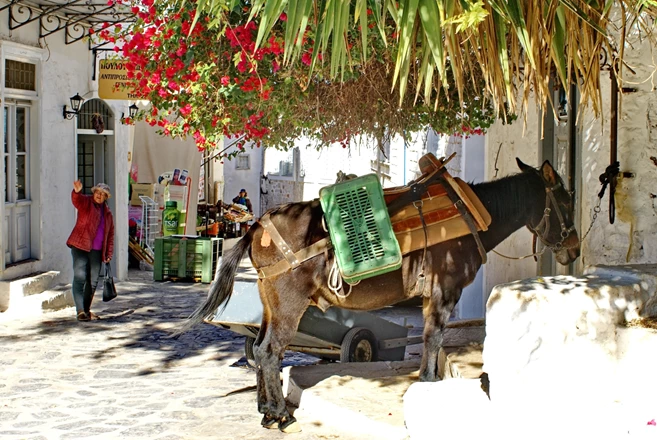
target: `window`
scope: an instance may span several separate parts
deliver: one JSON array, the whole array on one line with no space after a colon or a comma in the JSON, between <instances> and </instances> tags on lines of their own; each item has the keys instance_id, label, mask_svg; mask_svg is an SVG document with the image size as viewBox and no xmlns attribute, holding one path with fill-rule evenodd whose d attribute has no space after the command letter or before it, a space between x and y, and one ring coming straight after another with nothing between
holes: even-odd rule
<instances>
[{"instance_id":1,"label":"window","mask_svg":"<svg viewBox=\"0 0 657 440\"><path fill-rule=\"evenodd\" d=\"M4 154L5 176L5 202L14 202L29 199L27 166L29 151L28 146L29 142L28 135L29 131L28 126L28 108L24 106L20 106L12 103L4 106Z\"/></svg>"},{"instance_id":2,"label":"window","mask_svg":"<svg viewBox=\"0 0 657 440\"><path fill-rule=\"evenodd\" d=\"M8 59L5 62L5 87L22 90L35 91L36 89L36 64L26 63Z\"/></svg>"},{"instance_id":3,"label":"window","mask_svg":"<svg viewBox=\"0 0 657 440\"><path fill-rule=\"evenodd\" d=\"M83 183L83 193L90 195L91 193L91 189L94 185L94 144L89 142L80 142L78 146L78 179Z\"/></svg>"},{"instance_id":4,"label":"window","mask_svg":"<svg viewBox=\"0 0 657 440\"><path fill-rule=\"evenodd\" d=\"M239 154L236 158L236 170L249 170L250 168L250 158L249 154Z\"/></svg>"}]
</instances>

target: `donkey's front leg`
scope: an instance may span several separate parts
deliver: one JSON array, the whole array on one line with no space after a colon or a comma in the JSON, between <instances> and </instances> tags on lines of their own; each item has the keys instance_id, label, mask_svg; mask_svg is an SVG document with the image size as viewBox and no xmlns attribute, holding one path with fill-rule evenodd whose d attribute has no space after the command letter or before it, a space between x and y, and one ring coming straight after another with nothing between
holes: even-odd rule
<instances>
[{"instance_id":1,"label":"donkey's front leg","mask_svg":"<svg viewBox=\"0 0 657 440\"><path fill-rule=\"evenodd\" d=\"M438 355L443 343L443 331L455 304L450 302L445 304L444 295L434 294L431 299L425 299L423 308L424 322L424 329L423 334L424 348L419 377L420 381L436 381L440 379L439 376Z\"/></svg>"}]
</instances>

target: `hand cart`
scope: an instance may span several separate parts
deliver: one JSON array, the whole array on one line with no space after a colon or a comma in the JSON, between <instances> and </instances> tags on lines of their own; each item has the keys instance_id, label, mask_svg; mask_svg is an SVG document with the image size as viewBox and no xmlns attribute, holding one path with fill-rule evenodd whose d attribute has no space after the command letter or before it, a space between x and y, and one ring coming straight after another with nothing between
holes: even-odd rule
<instances>
[{"instance_id":1,"label":"hand cart","mask_svg":"<svg viewBox=\"0 0 657 440\"><path fill-rule=\"evenodd\" d=\"M422 337L409 338L407 328L367 312L360 312L332 307L325 312L311 305L302 316L295 336L288 346L289 350L303 352L327 359L349 362L399 361L404 359L406 346L420 342ZM248 364L254 367L253 346L261 324L263 310L256 283L257 276L247 259L240 267L236 276L232 297L225 308L219 307L215 315L207 322L246 336L245 347L245 354Z\"/></svg>"}]
</instances>

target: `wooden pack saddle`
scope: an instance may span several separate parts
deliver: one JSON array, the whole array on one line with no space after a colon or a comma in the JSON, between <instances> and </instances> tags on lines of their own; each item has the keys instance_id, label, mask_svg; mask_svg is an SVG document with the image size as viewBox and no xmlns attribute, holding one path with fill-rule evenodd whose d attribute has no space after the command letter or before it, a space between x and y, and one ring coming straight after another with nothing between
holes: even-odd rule
<instances>
[{"instance_id":1,"label":"wooden pack saddle","mask_svg":"<svg viewBox=\"0 0 657 440\"><path fill-rule=\"evenodd\" d=\"M384 189L384 198L388 207L393 230L399 243L402 254L407 254L413 251L452 239L481 231L486 231L491 222L490 215L479 199L469 186L459 178L454 178L447 172L445 165L448 161L437 158L430 152L419 160L421 176L407 186ZM420 200L424 225L420 212L417 208ZM424 227L426 225L426 243ZM464 218L469 215L470 219Z\"/></svg>"}]
</instances>

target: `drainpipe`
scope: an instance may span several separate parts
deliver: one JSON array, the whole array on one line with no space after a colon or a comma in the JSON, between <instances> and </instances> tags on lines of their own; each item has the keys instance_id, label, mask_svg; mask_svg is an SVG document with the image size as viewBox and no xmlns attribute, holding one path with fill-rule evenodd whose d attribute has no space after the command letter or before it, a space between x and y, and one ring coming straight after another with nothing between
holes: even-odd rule
<instances>
[{"instance_id":1,"label":"drainpipe","mask_svg":"<svg viewBox=\"0 0 657 440\"><path fill-rule=\"evenodd\" d=\"M615 71L618 66L618 62L616 61L610 70L611 86L611 104L610 117L611 121L610 130L610 165L617 163L618 111L618 85ZM615 190L617 183L618 174L614 173L609 180L610 191L609 198L609 220L610 224L613 224L615 220Z\"/></svg>"}]
</instances>

